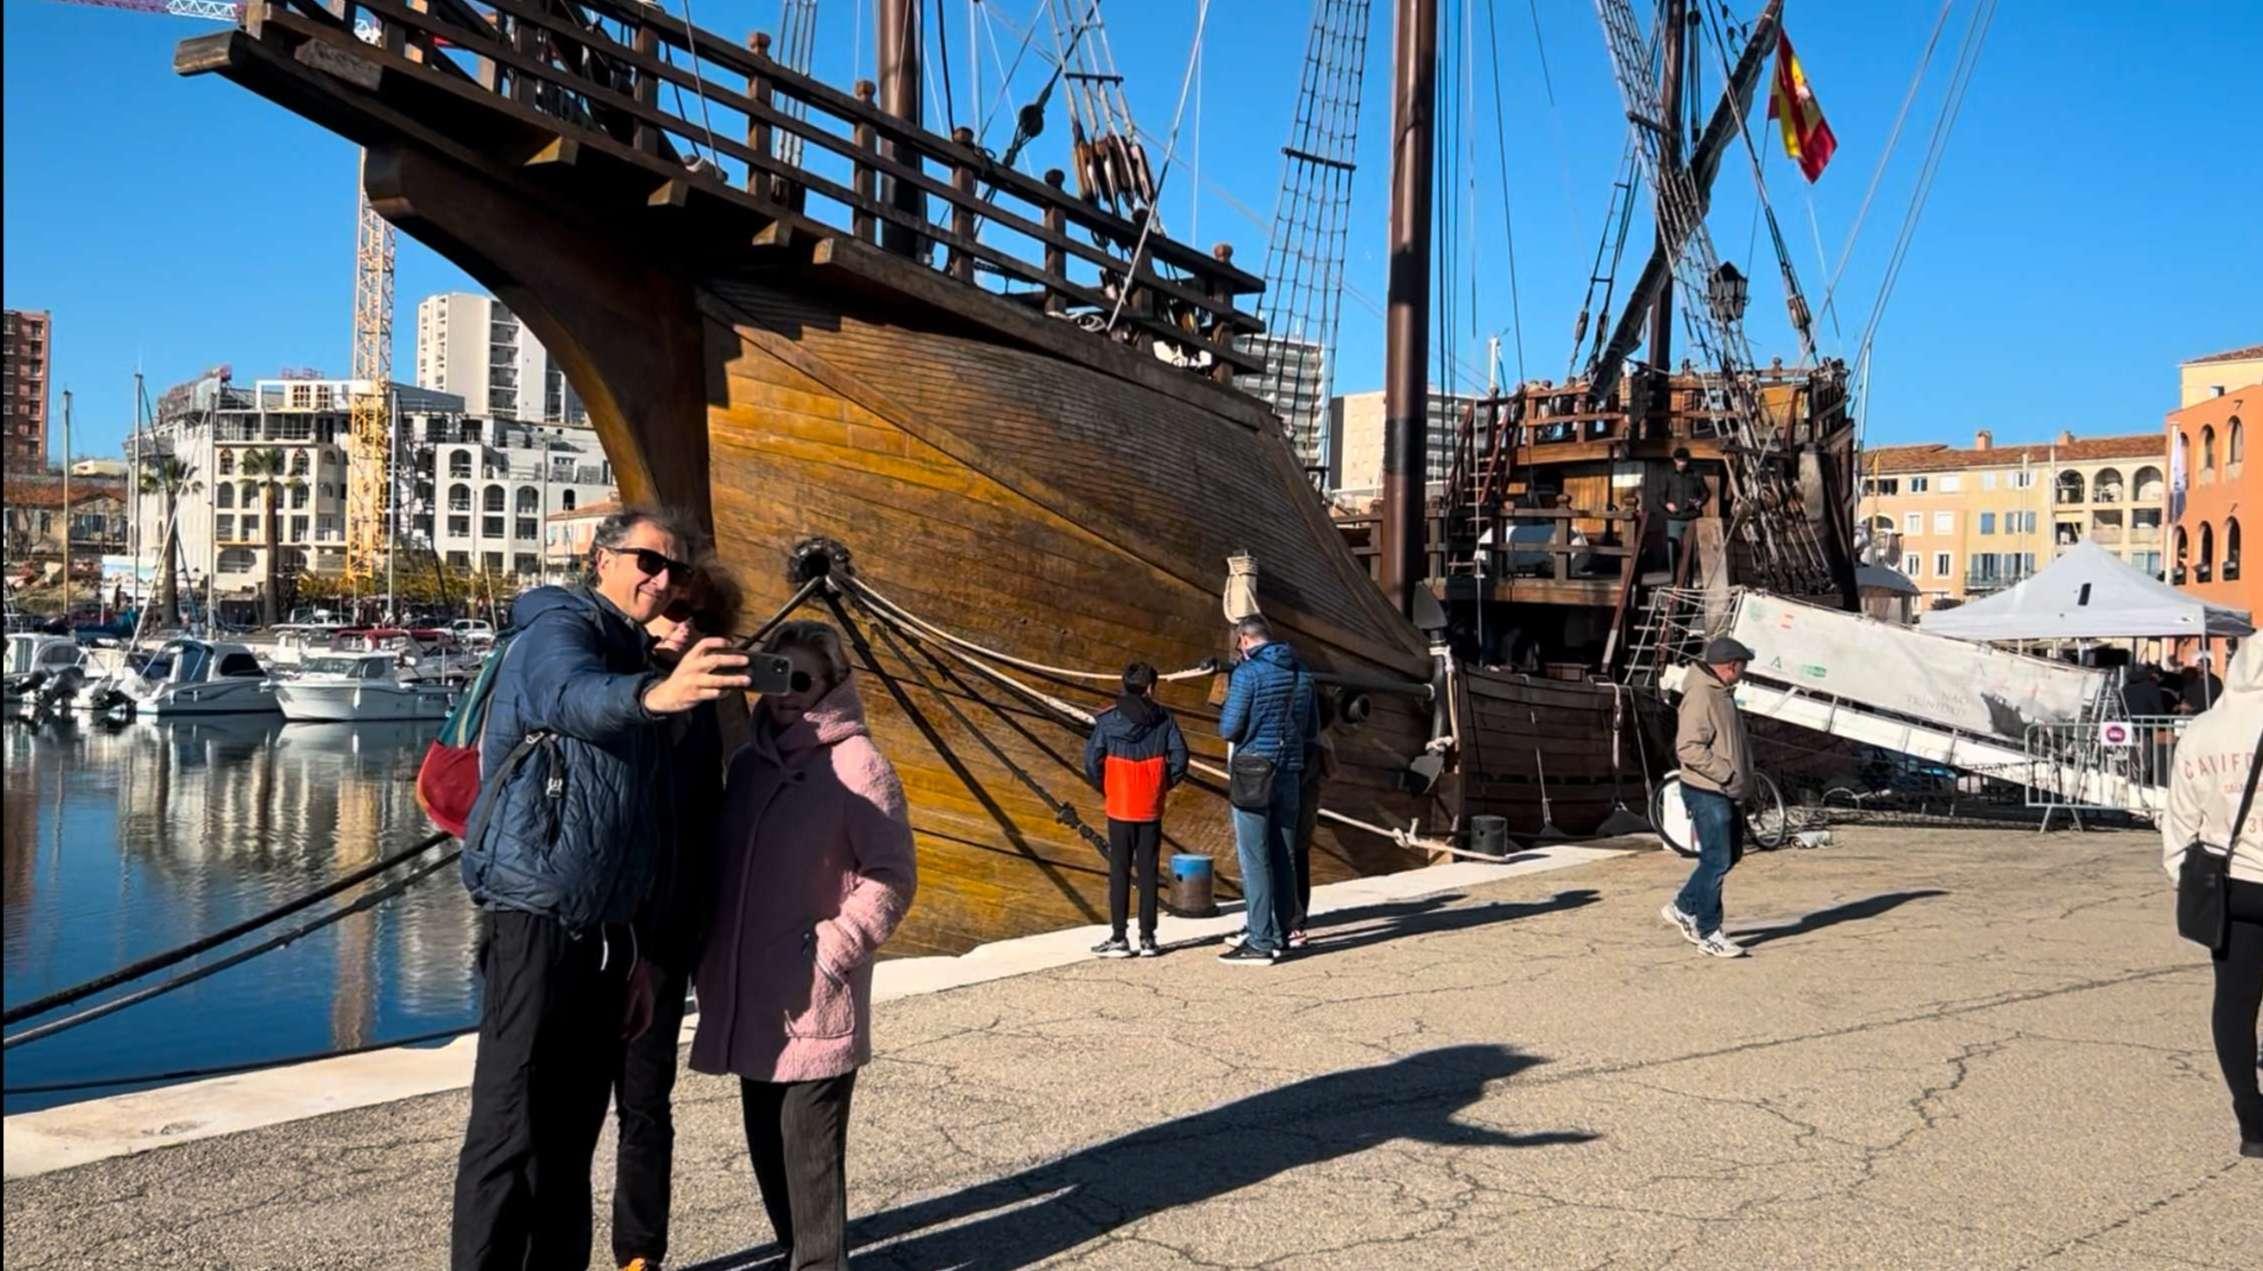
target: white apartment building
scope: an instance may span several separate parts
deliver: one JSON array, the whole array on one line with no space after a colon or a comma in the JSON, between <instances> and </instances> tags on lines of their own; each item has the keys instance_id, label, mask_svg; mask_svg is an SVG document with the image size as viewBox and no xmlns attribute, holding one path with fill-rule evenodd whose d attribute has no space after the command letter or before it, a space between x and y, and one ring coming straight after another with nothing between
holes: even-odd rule
<instances>
[{"instance_id":1,"label":"white apartment building","mask_svg":"<svg viewBox=\"0 0 2263 1271\"><path fill-rule=\"evenodd\" d=\"M1381 496L1385 426L1385 394L1381 389L1368 392L1340 395L1331 402L1330 492L1341 502L1357 502ZM1429 392L1426 479L1434 494L1449 475L1463 412L1474 399L1433 389Z\"/></svg>"},{"instance_id":2,"label":"white apartment building","mask_svg":"<svg viewBox=\"0 0 2263 1271\"><path fill-rule=\"evenodd\" d=\"M548 579L543 565L546 527L551 514L574 511L617 499L612 470L593 429L583 426L546 425L463 417L434 416L421 420L410 436L417 497L411 508L411 539L429 544L451 569L515 575L524 580Z\"/></svg>"},{"instance_id":3,"label":"white apartment building","mask_svg":"<svg viewBox=\"0 0 2263 1271\"><path fill-rule=\"evenodd\" d=\"M1316 342L1282 336L1260 335L1244 339L1243 350L1264 357L1268 368L1264 374L1238 376L1235 385L1265 401L1282 419L1299 463L1309 472L1334 474L1330 402L1328 396L1330 368L1326 350Z\"/></svg>"},{"instance_id":4,"label":"white apartment building","mask_svg":"<svg viewBox=\"0 0 2263 1271\"><path fill-rule=\"evenodd\" d=\"M245 472L245 453L272 448L283 452L285 468L274 495L280 573L336 573L344 567L347 460L351 403L364 381L303 379L259 380L248 388L234 384L223 369L168 392L158 405L156 422L128 442L129 462L142 465L153 453L177 456L189 467L190 488L178 501L177 521L183 589L233 607L256 601L266 570L265 479ZM140 493L137 482L128 484L140 552L153 563L163 539L167 507L161 495ZM404 419L461 412L462 399L395 383L395 400Z\"/></svg>"},{"instance_id":5,"label":"white apartment building","mask_svg":"<svg viewBox=\"0 0 2263 1271\"><path fill-rule=\"evenodd\" d=\"M465 293L440 293L425 297L417 306L416 379L418 386L462 397L467 414L478 418L576 425L586 423L587 414L579 398L543 346L503 304L491 297Z\"/></svg>"}]
</instances>

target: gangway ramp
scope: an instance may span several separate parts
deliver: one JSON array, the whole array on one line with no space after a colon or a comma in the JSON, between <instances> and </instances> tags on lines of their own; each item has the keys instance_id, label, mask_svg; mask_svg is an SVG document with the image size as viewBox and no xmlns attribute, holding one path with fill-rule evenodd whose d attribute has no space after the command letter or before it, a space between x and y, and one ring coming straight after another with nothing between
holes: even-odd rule
<instances>
[{"instance_id":1,"label":"gangway ramp","mask_svg":"<svg viewBox=\"0 0 2263 1271\"><path fill-rule=\"evenodd\" d=\"M2132 775L2146 765L2119 765L2113 752L2090 743L2099 728L2121 712L2110 673L2018 654L1753 591L1733 595L1722 628L1756 654L1734 695L1745 713L2049 793L2059 804L2157 814L2163 804L2163 790ZM1678 692L1685 665L1661 673L1661 685Z\"/></svg>"}]
</instances>

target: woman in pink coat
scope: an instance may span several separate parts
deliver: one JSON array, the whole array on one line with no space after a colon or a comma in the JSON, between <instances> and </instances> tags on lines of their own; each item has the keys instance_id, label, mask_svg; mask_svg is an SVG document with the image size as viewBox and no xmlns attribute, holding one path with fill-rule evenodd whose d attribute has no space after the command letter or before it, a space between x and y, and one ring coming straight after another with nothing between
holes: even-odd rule
<instances>
[{"instance_id":1,"label":"woman in pink coat","mask_svg":"<svg viewBox=\"0 0 2263 1271\"><path fill-rule=\"evenodd\" d=\"M870 738L840 634L820 621L781 625L764 647L789 659L808 687L760 699L748 741L729 762L717 841L719 887L708 940L696 978L700 1015L690 1061L695 1071L738 1075L750 1155L765 1207L792 1269L846 1266L845 1150L850 1098L857 1070L871 1058L870 1013L874 955L902 920L914 896L916 865L901 784Z\"/></svg>"}]
</instances>

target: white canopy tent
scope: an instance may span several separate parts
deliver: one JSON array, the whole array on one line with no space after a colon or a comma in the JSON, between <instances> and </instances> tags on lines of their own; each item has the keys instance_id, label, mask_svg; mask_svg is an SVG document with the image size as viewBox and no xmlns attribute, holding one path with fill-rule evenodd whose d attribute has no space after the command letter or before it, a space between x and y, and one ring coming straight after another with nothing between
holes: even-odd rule
<instances>
[{"instance_id":1,"label":"white canopy tent","mask_svg":"<svg viewBox=\"0 0 2263 1271\"><path fill-rule=\"evenodd\" d=\"M2255 633L2248 613L2200 600L2134 568L2094 543L2082 542L2034 576L1995 596L1955 608L1921 615L1918 626L1927 633L1975 641L2048 641L2204 637L2246 637Z\"/></svg>"}]
</instances>

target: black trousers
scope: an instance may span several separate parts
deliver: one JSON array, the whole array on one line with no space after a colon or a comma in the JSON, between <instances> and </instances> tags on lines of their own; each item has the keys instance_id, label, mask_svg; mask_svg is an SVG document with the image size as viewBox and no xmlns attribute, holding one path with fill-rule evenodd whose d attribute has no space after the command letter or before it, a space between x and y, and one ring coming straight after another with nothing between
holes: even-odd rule
<instances>
[{"instance_id":1,"label":"black trousers","mask_svg":"<svg viewBox=\"0 0 2263 1271\"><path fill-rule=\"evenodd\" d=\"M856 1074L852 1071L834 1078L780 1084L741 1079L742 1112L754 1175L777 1241L787 1252L786 1271L833 1271L847 1267L845 1151L851 1099Z\"/></svg>"},{"instance_id":2,"label":"black trousers","mask_svg":"<svg viewBox=\"0 0 2263 1271\"><path fill-rule=\"evenodd\" d=\"M688 976L673 971L658 974L652 1025L646 1032L626 1044L613 1086L615 1111L619 1129L611 1240L616 1265L624 1266L640 1256L657 1265L667 1254L671 1196L673 1133L671 1098L678 1071L679 1047Z\"/></svg>"},{"instance_id":3,"label":"black trousers","mask_svg":"<svg viewBox=\"0 0 2263 1271\"><path fill-rule=\"evenodd\" d=\"M625 932L573 936L552 919L508 912L483 914L479 965L484 990L469 1115L454 1191L450 1266L457 1269L587 1266L592 1238L591 1162L622 1051L620 1032L633 947Z\"/></svg>"},{"instance_id":4,"label":"black trousers","mask_svg":"<svg viewBox=\"0 0 2263 1271\"><path fill-rule=\"evenodd\" d=\"M1160 821L1142 822L1121 821L1109 818L1110 868L1109 898L1111 931L1114 938L1125 939L1130 885L1136 877L1139 894L1139 924L1142 937L1153 938L1157 924L1157 866L1160 838Z\"/></svg>"},{"instance_id":5,"label":"black trousers","mask_svg":"<svg viewBox=\"0 0 2263 1271\"><path fill-rule=\"evenodd\" d=\"M2233 878L2229 887L2230 920L2228 948L2214 962L2214 992L2212 1028L2217 1058L2232 1099L2242 1140L2263 1143L2263 1092L2259 1092L2257 1026L2263 1015L2263 885Z\"/></svg>"}]
</instances>

